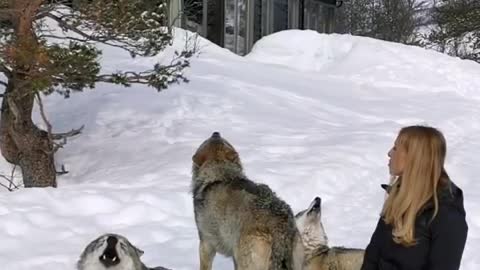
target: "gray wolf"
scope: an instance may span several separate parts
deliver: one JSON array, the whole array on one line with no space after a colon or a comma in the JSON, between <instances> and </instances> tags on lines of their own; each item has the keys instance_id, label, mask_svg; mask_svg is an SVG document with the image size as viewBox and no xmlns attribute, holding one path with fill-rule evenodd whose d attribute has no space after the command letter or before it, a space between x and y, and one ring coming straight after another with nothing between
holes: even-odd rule
<instances>
[{"instance_id":1,"label":"gray wolf","mask_svg":"<svg viewBox=\"0 0 480 270\"><path fill-rule=\"evenodd\" d=\"M150 268L145 266L140 259L144 252L129 242L128 239L121 235L108 233L110 234L103 234L88 244L82 253L77 263L77 270L169 270L162 267Z\"/></svg>"},{"instance_id":2,"label":"gray wolf","mask_svg":"<svg viewBox=\"0 0 480 270\"><path fill-rule=\"evenodd\" d=\"M294 270L301 269L303 262L303 245L295 221L293 213L289 205L282 200L266 185L256 183L248 179L243 170L239 155L232 145L217 132L215 132L199 146L192 158L192 189L195 219L200 241L199 247L200 263L200 270L210 270L216 252L233 259L235 270Z\"/></svg>"},{"instance_id":3,"label":"gray wolf","mask_svg":"<svg viewBox=\"0 0 480 270\"><path fill-rule=\"evenodd\" d=\"M321 198L315 197L308 208L296 214L296 223L302 237L305 251L304 266L304 270L360 270L363 261L364 253L364 249L358 249L339 247L328 247L328 238L323 225L321 217Z\"/></svg>"}]
</instances>

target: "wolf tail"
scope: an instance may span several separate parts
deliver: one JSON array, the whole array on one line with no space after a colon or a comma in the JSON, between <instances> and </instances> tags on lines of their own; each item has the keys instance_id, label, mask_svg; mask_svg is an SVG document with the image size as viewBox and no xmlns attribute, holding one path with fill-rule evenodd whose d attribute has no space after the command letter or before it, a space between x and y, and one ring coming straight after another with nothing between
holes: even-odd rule
<instances>
[{"instance_id":1,"label":"wolf tail","mask_svg":"<svg viewBox=\"0 0 480 270\"><path fill-rule=\"evenodd\" d=\"M272 248L272 268L269 270L301 270L303 267L304 250L302 241L298 232L296 230L283 235L277 239L274 240Z\"/></svg>"}]
</instances>

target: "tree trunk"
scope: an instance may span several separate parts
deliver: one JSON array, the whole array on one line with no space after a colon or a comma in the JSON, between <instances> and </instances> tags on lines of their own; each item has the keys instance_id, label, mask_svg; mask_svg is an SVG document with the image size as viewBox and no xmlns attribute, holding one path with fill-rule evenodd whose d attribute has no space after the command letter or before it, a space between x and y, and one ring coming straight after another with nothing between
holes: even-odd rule
<instances>
[{"instance_id":1,"label":"tree trunk","mask_svg":"<svg viewBox=\"0 0 480 270\"><path fill-rule=\"evenodd\" d=\"M8 92L2 103L2 110L0 124L0 149L5 159L11 163L18 165L21 169L25 187L45 187L49 186L56 187L56 171L54 163L53 143L49 140L48 133L38 128L31 119L31 114L34 102L34 94L29 94L20 99L15 99L14 95L10 96L12 92Z\"/></svg>"},{"instance_id":2,"label":"tree trunk","mask_svg":"<svg viewBox=\"0 0 480 270\"><path fill-rule=\"evenodd\" d=\"M0 149L4 158L9 162L20 166L25 187L45 187L49 186L56 187L56 172L54 162L53 142L49 138L48 133L38 128L32 121L32 112L34 104L35 94L32 84L31 75L36 73L35 69L38 58L38 42L33 29L33 21L40 5L43 0L11 0L14 10L21 11L20 15L11 20L15 28L15 42L9 56L12 63L12 70L8 77L8 83L2 103L0 123Z\"/></svg>"}]
</instances>

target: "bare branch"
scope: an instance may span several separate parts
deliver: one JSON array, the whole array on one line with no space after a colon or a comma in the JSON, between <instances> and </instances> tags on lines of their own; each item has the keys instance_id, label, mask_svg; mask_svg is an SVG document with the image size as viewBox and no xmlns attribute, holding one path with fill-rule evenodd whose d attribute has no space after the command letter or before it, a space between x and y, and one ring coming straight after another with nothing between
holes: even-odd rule
<instances>
[{"instance_id":1,"label":"bare branch","mask_svg":"<svg viewBox=\"0 0 480 270\"><path fill-rule=\"evenodd\" d=\"M58 22L60 27L67 29L76 33L87 39L91 40L91 36L86 33L85 33L79 29L68 24L64 21L63 22L62 18L50 13L47 16L53 19L57 22Z\"/></svg>"},{"instance_id":2,"label":"bare branch","mask_svg":"<svg viewBox=\"0 0 480 270\"><path fill-rule=\"evenodd\" d=\"M9 191L12 192L13 190L9 188L9 187L0 182L0 186L1 186L5 188ZM9 180L7 178L2 175L0 175L0 178L3 178L7 180L8 182Z\"/></svg>"},{"instance_id":3,"label":"bare branch","mask_svg":"<svg viewBox=\"0 0 480 270\"><path fill-rule=\"evenodd\" d=\"M63 133L53 133L52 136L53 140L59 140L64 139L75 136L81 133L84 127L84 125L83 124L80 128L76 129L72 129L71 131Z\"/></svg>"},{"instance_id":4,"label":"bare branch","mask_svg":"<svg viewBox=\"0 0 480 270\"><path fill-rule=\"evenodd\" d=\"M63 133L52 133L51 136L54 147L52 152L54 153L58 151L59 149L63 148L63 146L67 144L67 138L75 136L81 133L84 127L84 125L77 129L72 129L71 131ZM55 140L63 140L60 142L55 142ZM61 173L63 174L67 173L65 172L66 173Z\"/></svg>"},{"instance_id":5,"label":"bare branch","mask_svg":"<svg viewBox=\"0 0 480 270\"><path fill-rule=\"evenodd\" d=\"M3 87L7 88L7 83L3 81L0 81L0 86L5 86ZM5 95L5 93L1 93L0 96L0 98L3 98Z\"/></svg>"},{"instance_id":6,"label":"bare branch","mask_svg":"<svg viewBox=\"0 0 480 270\"><path fill-rule=\"evenodd\" d=\"M79 134L80 134L84 127L84 125L83 124L80 128L76 129L72 129L71 131L64 133L58 133L52 134L52 139L55 140L63 140L60 142L52 142L54 143L54 147L53 151L54 153L56 152L65 145L67 144L67 138L75 136ZM62 166L62 170L66 173L60 173L63 174L67 173Z\"/></svg>"},{"instance_id":7,"label":"bare branch","mask_svg":"<svg viewBox=\"0 0 480 270\"><path fill-rule=\"evenodd\" d=\"M10 177L8 177L2 174L0 174L0 179L3 179L9 183L9 186L6 185L0 182L0 186L5 188L6 189L11 192L19 188L14 182L14 176L16 168L17 165L14 165L14 166L11 173Z\"/></svg>"},{"instance_id":8,"label":"bare branch","mask_svg":"<svg viewBox=\"0 0 480 270\"><path fill-rule=\"evenodd\" d=\"M17 163L16 165L15 163L11 173L10 179L11 179L9 187L12 188L12 186L16 189L18 189L18 185L17 187L13 182L14 177L16 168L17 167Z\"/></svg>"},{"instance_id":9,"label":"bare branch","mask_svg":"<svg viewBox=\"0 0 480 270\"><path fill-rule=\"evenodd\" d=\"M0 72L3 73L8 77L12 76L11 75L11 71L10 70L5 64L1 63L0 64Z\"/></svg>"},{"instance_id":10,"label":"bare branch","mask_svg":"<svg viewBox=\"0 0 480 270\"><path fill-rule=\"evenodd\" d=\"M36 93L37 101L39 106L41 117L45 124L47 128L48 138L51 143L53 142L52 133L52 126L50 122L48 120L45 113L43 103L39 92Z\"/></svg>"},{"instance_id":11,"label":"bare branch","mask_svg":"<svg viewBox=\"0 0 480 270\"><path fill-rule=\"evenodd\" d=\"M89 40L85 39L87 38L83 39L74 37L65 37L53 35L49 35L45 34L38 37L43 38L51 38L56 39L69 40L81 42L88 42Z\"/></svg>"},{"instance_id":12,"label":"bare branch","mask_svg":"<svg viewBox=\"0 0 480 270\"><path fill-rule=\"evenodd\" d=\"M57 175L62 175L67 174L70 172L65 170L65 167L62 163L61 170L62 171L57 171L57 173L56 171Z\"/></svg>"},{"instance_id":13,"label":"bare branch","mask_svg":"<svg viewBox=\"0 0 480 270\"><path fill-rule=\"evenodd\" d=\"M73 129L70 131L66 133L61 133L53 134L52 130L52 126L50 122L48 121L44 108L40 93L36 93L37 101L39 106L41 117L45 124L47 128L47 134L49 142L53 145L53 148L50 154L56 153L60 148L64 148L62 147L67 144L67 138L70 137L80 134L84 126L82 124L82 127L78 129ZM59 143L53 141L55 140L63 140L63 141Z\"/></svg>"},{"instance_id":14,"label":"bare branch","mask_svg":"<svg viewBox=\"0 0 480 270\"><path fill-rule=\"evenodd\" d=\"M44 108L40 93L36 93L37 101L39 106L41 117L45 124L47 128L48 139L51 144L53 147L52 151L47 154L51 154L55 153L67 143L67 138L75 135L80 134L80 133L84 126L83 126L79 129L72 129L70 132L64 133L55 134L55 138L53 133L52 132L52 126L50 122L48 121ZM59 140L63 139L63 141L59 143L55 142L54 143L54 139Z\"/></svg>"},{"instance_id":15,"label":"bare branch","mask_svg":"<svg viewBox=\"0 0 480 270\"><path fill-rule=\"evenodd\" d=\"M62 148L64 144L58 144L53 141L52 130L52 126L50 122L48 120L45 113L42 100L40 94L41 93L36 93L37 101L37 102L39 106L41 117L45 124L47 128L47 135L49 142L53 147L53 149L52 150L47 152L47 154L54 154L58 149ZM65 140L65 145L66 143L66 138Z\"/></svg>"}]
</instances>

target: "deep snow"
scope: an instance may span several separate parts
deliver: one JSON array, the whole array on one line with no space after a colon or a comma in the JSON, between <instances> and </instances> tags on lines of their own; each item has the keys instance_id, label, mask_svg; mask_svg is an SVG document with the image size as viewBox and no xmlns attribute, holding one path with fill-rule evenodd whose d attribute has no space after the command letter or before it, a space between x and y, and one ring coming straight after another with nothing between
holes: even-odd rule
<instances>
[{"instance_id":1,"label":"deep snow","mask_svg":"<svg viewBox=\"0 0 480 270\"><path fill-rule=\"evenodd\" d=\"M388 181L387 154L400 127L412 124L428 124L440 128L445 134L448 144L447 171L463 190L470 229L461 270L478 270L480 259L475 255L480 247L480 185L476 178L480 156L480 145L477 138L480 131L480 65L419 48L348 35L325 35L311 31L289 30L266 37L256 44L252 53L242 58L201 39L201 54L192 60L192 67L186 72L191 83L175 85L160 93L143 86L127 88L104 84L65 100L58 96L49 96L45 101L49 117L56 130L63 131L85 125L83 134L71 140L57 156L58 165L65 164L70 173L60 177L58 189L22 189L14 192L0 191L0 266L7 270L73 270L77 259L86 244L104 232L116 232L124 235L145 252L144 261L148 266L160 265L178 270L198 268L198 238L194 221L191 196L189 192L191 156L200 143L214 131L219 131L238 149L248 177L267 184L297 212L307 207L315 195L323 198L323 221L331 244L365 248L377 220L384 194L379 185ZM125 68L139 70L149 67L161 57L129 59L129 55L113 48L107 48L102 57L103 71ZM231 261L217 255L214 269L233 269ZM176 49L182 47L184 31L177 29ZM1 159L0 173L9 174L12 167ZM169 60L170 51L163 58ZM42 124L37 114L36 122Z\"/></svg>"}]
</instances>

